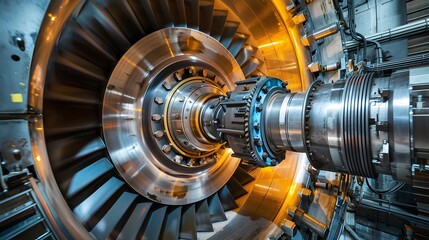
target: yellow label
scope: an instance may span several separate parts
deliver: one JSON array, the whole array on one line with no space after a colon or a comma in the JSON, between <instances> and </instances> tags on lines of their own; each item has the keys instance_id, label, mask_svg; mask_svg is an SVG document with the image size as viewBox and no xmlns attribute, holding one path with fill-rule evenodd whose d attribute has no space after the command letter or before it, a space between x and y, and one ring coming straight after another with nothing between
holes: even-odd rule
<instances>
[{"instance_id":1,"label":"yellow label","mask_svg":"<svg viewBox=\"0 0 429 240\"><path fill-rule=\"evenodd\" d=\"M23 98L22 94L18 93L13 93L15 94L10 94L11 98L11 102L15 103L19 103L23 102Z\"/></svg>"}]
</instances>

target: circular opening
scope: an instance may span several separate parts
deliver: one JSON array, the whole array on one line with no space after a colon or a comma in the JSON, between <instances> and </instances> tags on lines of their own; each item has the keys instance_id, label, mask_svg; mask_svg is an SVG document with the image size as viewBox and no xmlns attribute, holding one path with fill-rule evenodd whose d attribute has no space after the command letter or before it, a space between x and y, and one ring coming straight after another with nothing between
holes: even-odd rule
<instances>
[{"instance_id":1,"label":"circular opening","mask_svg":"<svg viewBox=\"0 0 429 240\"><path fill-rule=\"evenodd\" d=\"M17 62L20 61L20 57L19 56L14 54L15 55L11 55L11 59Z\"/></svg>"}]
</instances>

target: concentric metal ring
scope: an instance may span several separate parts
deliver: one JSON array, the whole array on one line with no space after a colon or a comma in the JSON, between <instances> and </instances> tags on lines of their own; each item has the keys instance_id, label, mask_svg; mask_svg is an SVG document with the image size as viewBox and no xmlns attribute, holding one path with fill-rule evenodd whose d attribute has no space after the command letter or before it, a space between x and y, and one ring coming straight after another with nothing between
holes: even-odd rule
<instances>
[{"instance_id":1,"label":"concentric metal ring","mask_svg":"<svg viewBox=\"0 0 429 240\"><path fill-rule=\"evenodd\" d=\"M184 78L198 73L198 69L206 69L209 77L226 91L233 89L234 82L244 78L241 69L231 54L217 41L204 33L194 30L182 28L169 28L152 33L136 43L128 50L118 63L112 73L107 86L103 104L103 129L106 143L110 156L118 171L128 184L141 194L155 201L173 205L181 205L195 202L209 196L221 188L232 175L239 163L239 159L231 157L231 151L221 148L217 151L212 163L202 167L191 168L174 163L177 155L164 131L166 130L163 119L164 112L168 98L175 85L182 81L182 77L177 78L177 72ZM192 72L179 72L192 67Z\"/></svg>"}]
</instances>

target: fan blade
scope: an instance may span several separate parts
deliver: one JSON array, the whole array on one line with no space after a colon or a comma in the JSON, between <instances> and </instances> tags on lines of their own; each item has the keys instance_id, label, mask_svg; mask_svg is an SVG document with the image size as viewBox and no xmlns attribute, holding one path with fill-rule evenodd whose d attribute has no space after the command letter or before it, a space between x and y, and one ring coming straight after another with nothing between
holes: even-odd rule
<instances>
[{"instance_id":1,"label":"fan blade","mask_svg":"<svg viewBox=\"0 0 429 240\"><path fill-rule=\"evenodd\" d=\"M160 238L164 240L172 240L179 239L179 232L180 228L181 218L182 206L177 206L179 207L169 207L162 229Z\"/></svg>"},{"instance_id":2,"label":"fan blade","mask_svg":"<svg viewBox=\"0 0 429 240\"><path fill-rule=\"evenodd\" d=\"M196 217L195 204L189 204L191 205L183 206L182 209L182 219L180 229L180 233L179 238L182 239L197 239L197 234Z\"/></svg>"},{"instance_id":3,"label":"fan blade","mask_svg":"<svg viewBox=\"0 0 429 240\"><path fill-rule=\"evenodd\" d=\"M128 192L124 192L108 211L92 230L90 232L98 239L107 239L110 233L112 233L115 227L131 205L133 201L137 198L137 194L130 193Z\"/></svg>"},{"instance_id":4,"label":"fan blade","mask_svg":"<svg viewBox=\"0 0 429 240\"><path fill-rule=\"evenodd\" d=\"M227 220L224 209L223 210L222 204L217 193L216 193L209 197L208 200L209 210L212 223L213 222L218 222Z\"/></svg>"},{"instance_id":5,"label":"fan blade","mask_svg":"<svg viewBox=\"0 0 429 240\"><path fill-rule=\"evenodd\" d=\"M200 202L196 203L196 221L197 231L206 232L212 232L213 228L207 200L207 199Z\"/></svg>"},{"instance_id":6,"label":"fan blade","mask_svg":"<svg viewBox=\"0 0 429 240\"><path fill-rule=\"evenodd\" d=\"M143 202L137 204L134 209L128 220L122 230L119 234L117 238L118 239L136 239L138 233L144 221L148 214L149 210L152 205L152 202Z\"/></svg>"}]
</instances>

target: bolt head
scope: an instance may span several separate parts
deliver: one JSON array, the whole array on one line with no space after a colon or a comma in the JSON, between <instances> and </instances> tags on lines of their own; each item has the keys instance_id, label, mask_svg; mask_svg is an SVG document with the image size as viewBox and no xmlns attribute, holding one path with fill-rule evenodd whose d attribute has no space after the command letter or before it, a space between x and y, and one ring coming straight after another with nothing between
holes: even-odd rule
<instances>
[{"instance_id":1,"label":"bolt head","mask_svg":"<svg viewBox=\"0 0 429 240\"><path fill-rule=\"evenodd\" d=\"M155 103L159 105L162 105L164 101L163 100L161 97L155 97L154 100Z\"/></svg>"},{"instance_id":2,"label":"bolt head","mask_svg":"<svg viewBox=\"0 0 429 240\"><path fill-rule=\"evenodd\" d=\"M264 152L262 155L263 160L264 159L268 158L268 156L269 156L267 152Z\"/></svg>"},{"instance_id":3,"label":"bolt head","mask_svg":"<svg viewBox=\"0 0 429 240\"><path fill-rule=\"evenodd\" d=\"M175 162L178 163L182 163L183 161L183 156L179 155L176 155L174 159Z\"/></svg>"},{"instance_id":4,"label":"bolt head","mask_svg":"<svg viewBox=\"0 0 429 240\"><path fill-rule=\"evenodd\" d=\"M254 126L254 129L258 130L260 128L260 124L258 123L254 123L253 128Z\"/></svg>"},{"instance_id":5,"label":"bolt head","mask_svg":"<svg viewBox=\"0 0 429 240\"><path fill-rule=\"evenodd\" d=\"M263 108L262 104L257 104L256 107L256 111L260 112L264 109Z\"/></svg>"},{"instance_id":6,"label":"bolt head","mask_svg":"<svg viewBox=\"0 0 429 240\"><path fill-rule=\"evenodd\" d=\"M258 138L254 138L254 144L259 147L262 147L263 145L263 141L262 143L261 139Z\"/></svg>"},{"instance_id":7,"label":"bolt head","mask_svg":"<svg viewBox=\"0 0 429 240\"><path fill-rule=\"evenodd\" d=\"M268 87L267 86L263 86L262 89L263 93L265 93L265 95L268 91Z\"/></svg>"},{"instance_id":8,"label":"bolt head","mask_svg":"<svg viewBox=\"0 0 429 240\"><path fill-rule=\"evenodd\" d=\"M297 194L300 196L302 200L306 200L312 202L314 198L314 194L313 193L310 189L304 188Z\"/></svg>"},{"instance_id":9,"label":"bolt head","mask_svg":"<svg viewBox=\"0 0 429 240\"><path fill-rule=\"evenodd\" d=\"M163 144L162 150L165 154L169 154L171 150L171 145L166 145L168 144L164 145Z\"/></svg>"},{"instance_id":10,"label":"bolt head","mask_svg":"<svg viewBox=\"0 0 429 240\"><path fill-rule=\"evenodd\" d=\"M165 80L162 84L163 87L167 90L171 90L172 87L170 83L166 81Z\"/></svg>"},{"instance_id":11,"label":"bolt head","mask_svg":"<svg viewBox=\"0 0 429 240\"><path fill-rule=\"evenodd\" d=\"M297 227L295 223L294 222L287 219L284 219L281 224L281 227L284 232L291 237L295 236L297 232Z\"/></svg>"},{"instance_id":12,"label":"bolt head","mask_svg":"<svg viewBox=\"0 0 429 240\"><path fill-rule=\"evenodd\" d=\"M182 77L179 72L175 72L174 74L174 78L178 81L181 81L182 79Z\"/></svg>"},{"instance_id":13,"label":"bolt head","mask_svg":"<svg viewBox=\"0 0 429 240\"><path fill-rule=\"evenodd\" d=\"M283 81L282 83L282 87L286 87L288 84L288 82L287 81Z\"/></svg>"},{"instance_id":14,"label":"bolt head","mask_svg":"<svg viewBox=\"0 0 429 240\"><path fill-rule=\"evenodd\" d=\"M155 132L154 135L155 137L159 139L163 137L164 133L163 131L159 130Z\"/></svg>"},{"instance_id":15,"label":"bolt head","mask_svg":"<svg viewBox=\"0 0 429 240\"><path fill-rule=\"evenodd\" d=\"M161 119L162 118L160 114L153 114L151 118L153 121L159 122Z\"/></svg>"},{"instance_id":16,"label":"bolt head","mask_svg":"<svg viewBox=\"0 0 429 240\"><path fill-rule=\"evenodd\" d=\"M197 75L196 74L196 70L195 67L192 66L188 68L188 73L193 76Z\"/></svg>"},{"instance_id":17,"label":"bolt head","mask_svg":"<svg viewBox=\"0 0 429 240\"><path fill-rule=\"evenodd\" d=\"M180 114L178 113L174 113L173 115L172 113L172 118L177 119L177 120L180 119Z\"/></svg>"}]
</instances>

